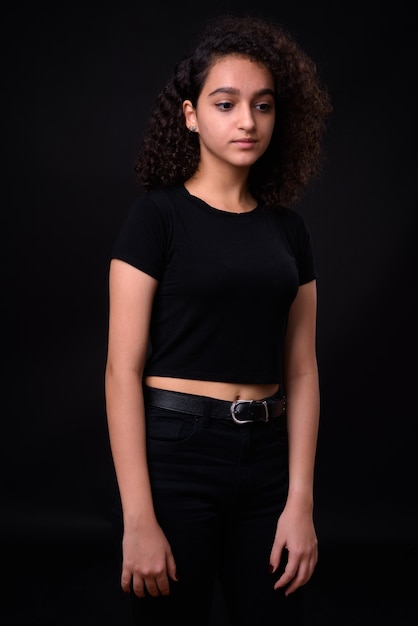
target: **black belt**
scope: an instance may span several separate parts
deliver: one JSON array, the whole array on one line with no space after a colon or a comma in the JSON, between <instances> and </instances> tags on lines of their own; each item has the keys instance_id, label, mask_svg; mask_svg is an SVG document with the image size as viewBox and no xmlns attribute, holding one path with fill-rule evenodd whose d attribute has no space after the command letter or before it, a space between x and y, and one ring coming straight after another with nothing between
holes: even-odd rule
<instances>
[{"instance_id":1,"label":"black belt","mask_svg":"<svg viewBox=\"0 0 418 626\"><path fill-rule=\"evenodd\" d=\"M144 399L146 404L178 412L197 416L224 419L231 419L238 424L257 422L266 422L283 414L285 409L285 398L277 395L261 400L237 400L233 402L215 399L209 397L164 390L144 386Z\"/></svg>"}]
</instances>

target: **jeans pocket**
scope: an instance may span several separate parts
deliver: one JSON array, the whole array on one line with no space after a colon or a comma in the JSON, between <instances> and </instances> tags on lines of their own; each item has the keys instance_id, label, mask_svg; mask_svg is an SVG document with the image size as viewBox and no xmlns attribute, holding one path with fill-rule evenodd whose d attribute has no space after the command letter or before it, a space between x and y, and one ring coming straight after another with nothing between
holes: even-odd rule
<instances>
[{"instance_id":1,"label":"jeans pocket","mask_svg":"<svg viewBox=\"0 0 418 626\"><path fill-rule=\"evenodd\" d=\"M180 415L165 409L161 409L154 407L147 407L147 418L146 422L147 438L150 441L168 444L172 443L176 444L188 441L195 433L200 419L190 415Z\"/></svg>"}]
</instances>

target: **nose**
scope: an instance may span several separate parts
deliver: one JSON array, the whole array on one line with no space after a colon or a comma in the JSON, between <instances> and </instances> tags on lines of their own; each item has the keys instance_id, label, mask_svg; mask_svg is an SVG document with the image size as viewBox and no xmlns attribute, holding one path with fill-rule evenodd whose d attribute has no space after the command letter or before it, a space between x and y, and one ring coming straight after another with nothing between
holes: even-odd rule
<instances>
[{"instance_id":1,"label":"nose","mask_svg":"<svg viewBox=\"0 0 418 626\"><path fill-rule=\"evenodd\" d=\"M243 105L240 109L240 115L238 121L238 125L239 129L248 131L254 128L255 124L252 108L250 105Z\"/></svg>"}]
</instances>

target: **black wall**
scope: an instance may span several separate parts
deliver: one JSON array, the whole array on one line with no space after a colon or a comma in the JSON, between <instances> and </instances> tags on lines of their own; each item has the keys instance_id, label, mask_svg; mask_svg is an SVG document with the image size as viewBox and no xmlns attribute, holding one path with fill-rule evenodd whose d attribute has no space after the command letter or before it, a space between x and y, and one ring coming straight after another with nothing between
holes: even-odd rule
<instances>
[{"instance_id":1,"label":"black wall","mask_svg":"<svg viewBox=\"0 0 418 626\"><path fill-rule=\"evenodd\" d=\"M109 511L112 471L107 438L103 386L107 324L107 274L111 243L137 192L133 163L140 134L156 93L207 16L226 10L257 13L284 22L315 59L331 93L335 110L326 141L327 159L322 177L313 185L298 207L312 229L319 273L318 350L322 391L322 417L318 452L316 512L320 539L327 543L416 542L418 523L416 500L417 462L417 281L416 94L416 44L411 19L402 1L383 9L381 3L295 2L213 2L203 6L187 0L180 4L161 1L157 3L105 3L9 9L4 17L3 119L5 178L2 207L3 279L3 424L1 442L3 462L2 543L107 540L110 532Z\"/></svg>"}]
</instances>

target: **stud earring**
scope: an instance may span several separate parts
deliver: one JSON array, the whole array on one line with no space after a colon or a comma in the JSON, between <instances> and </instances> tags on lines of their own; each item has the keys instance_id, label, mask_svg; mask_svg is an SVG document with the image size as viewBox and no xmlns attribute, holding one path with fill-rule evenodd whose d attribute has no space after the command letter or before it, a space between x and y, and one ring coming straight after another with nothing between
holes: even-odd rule
<instances>
[{"instance_id":1,"label":"stud earring","mask_svg":"<svg viewBox=\"0 0 418 626\"><path fill-rule=\"evenodd\" d=\"M196 126L192 126L189 128L190 132L196 132Z\"/></svg>"}]
</instances>

